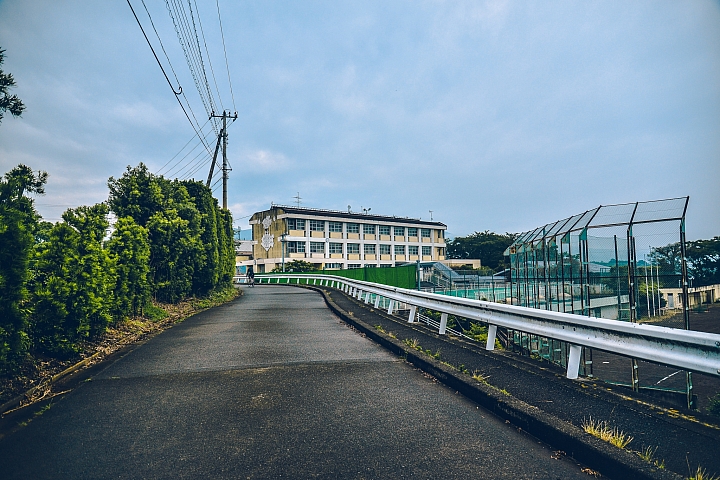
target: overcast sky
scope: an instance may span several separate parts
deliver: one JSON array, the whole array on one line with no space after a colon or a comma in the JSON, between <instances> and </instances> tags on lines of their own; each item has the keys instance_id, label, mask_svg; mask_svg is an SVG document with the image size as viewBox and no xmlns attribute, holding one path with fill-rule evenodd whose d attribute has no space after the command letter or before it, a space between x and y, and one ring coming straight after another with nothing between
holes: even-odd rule
<instances>
[{"instance_id":1,"label":"overcast sky","mask_svg":"<svg viewBox=\"0 0 720 480\"><path fill-rule=\"evenodd\" d=\"M239 226L247 227L247 216L274 203L291 204L299 191L303 206L357 211L429 219L430 212L456 236L479 231L520 232L597 206L689 195L688 239L720 236L720 1L539 1L360 1L220 1L232 89L230 93L214 0L197 0L207 47L223 107L238 111L238 119L229 129L229 204ZM153 172L166 173L187 150L165 167L194 135L125 1L0 0L0 47L7 50L3 69L16 77L18 94L27 106L22 118L5 117L0 126L0 174L21 163L50 173L46 195L37 200L39 210L48 220L58 220L64 208L105 201L109 176L121 176L126 166L145 162ZM207 118L163 0L145 0L183 89L201 124ZM172 79L171 74L140 0L131 0ZM205 180L206 167L195 176Z\"/></svg>"}]
</instances>

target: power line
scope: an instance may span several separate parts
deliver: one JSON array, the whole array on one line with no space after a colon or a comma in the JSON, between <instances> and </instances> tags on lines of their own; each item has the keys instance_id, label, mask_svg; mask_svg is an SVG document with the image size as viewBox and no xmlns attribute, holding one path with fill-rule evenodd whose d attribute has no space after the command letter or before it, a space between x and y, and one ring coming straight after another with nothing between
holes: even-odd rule
<instances>
[{"instance_id":1,"label":"power line","mask_svg":"<svg viewBox=\"0 0 720 480\"><path fill-rule=\"evenodd\" d=\"M199 133L195 125L190 118L184 106L178 97L182 92L182 88L179 84L179 92L176 92L172 84L153 47L146 34L144 29L137 16L134 9L131 4L130 0L126 0L132 12L134 17L140 28L142 33L156 60L168 83L184 113L196 134L200 137ZM209 152L209 148L205 147Z\"/></svg>"},{"instance_id":2,"label":"power line","mask_svg":"<svg viewBox=\"0 0 720 480\"><path fill-rule=\"evenodd\" d=\"M218 18L219 22L224 54L229 85L233 104L233 110L237 111L235 103L234 95L231 81L228 63L226 50L221 18L220 13L219 4L218 0L216 0L216 5L218 13Z\"/></svg>"},{"instance_id":3,"label":"power line","mask_svg":"<svg viewBox=\"0 0 720 480\"><path fill-rule=\"evenodd\" d=\"M155 26L154 22L150 13L146 5L144 0L141 0L149 20L158 40L159 43L173 74L178 85L180 84L179 80L173 66L165 49L163 43ZM182 95L193 118L195 122L195 125L199 125L199 122L196 117L188 99L187 98L184 91L181 90ZM202 127L199 127L201 131L204 126L204 123ZM206 149L208 148L206 144Z\"/></svg>"},{"instance_id":4,"label":"power line","mask_svg":"<svg viewBox=\"0 0 720 480\"><path fill-rule=\"evenodd\" d=\"M206 55L210 67L211 73L220 105L220 106L224 108L224 103L222 100L215 76L214 71L212 64L210 55L208 50L200 16L197 6L196 0L192 0L195 5L195 9L197 16L204 47L205 47Z\"/></svg>"},{"instance_id":5,"label":"power line","mask_svg":"<svg viewBox=\"0 0 720 480\"><path fill-rule=\"evenodd\" d=\"M159 174L170 162L171 162L194 140L197 136L198 135L193 135L183 147L155 173ZM208 119L202 127L200 127L200 132L204 128L207 123L208 123L209 119ZM191 151L195 149L197 145L191 149Z\"/></svg>"},{"instance_id":6,"label":"power line","mask_svg":"<svg viewBox=\"0 0 720 480\"><path fill-rule=\"evenodd\" d=\"M204 107L208 116L217 110L213 96L209 86L201 52L200 45L191 4L188 0L188 4L190 12L190 21L184 7L180 0L166 0L166 6L169 12L189 68ZM217 123L215 120L213 123L215 133L217 134ZM204 82L204 89L202 85Z\"/></svg>"},{"instance_id":7,"label":"power line","mask_svg":"<svg viewBox=\"0 0 720 480\"><path fill-rule=\"evenodd\" d=\"M200 144L201 143L206 144L207 137L214 133L210 130L200 142L191 148L185 155L166 170L166 175L170 176L175 169L190 155L191 155ZM191 163L196 160L199 156L203 154L207 154L206 151L201 150L196 156L187 163Z\"/></svg>"}]
</instances>

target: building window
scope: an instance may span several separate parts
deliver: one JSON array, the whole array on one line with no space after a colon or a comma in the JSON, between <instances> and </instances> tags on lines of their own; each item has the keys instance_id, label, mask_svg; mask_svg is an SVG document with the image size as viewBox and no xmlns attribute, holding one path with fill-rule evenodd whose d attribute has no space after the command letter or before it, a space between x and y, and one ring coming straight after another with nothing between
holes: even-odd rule
<instances>
[{"instance_id":1,"label":"building window","mask_svg":"<svg viewBox=\"0 0 720 480\"><path fill-rule=\"evenodd\" d=\"M362 264L348 264L347 268L350 269L357 269L362 268L361 265Z\"/></svg>"},{"instance_id":2,"label":"building window","mask_svg":"<svg viewBox=\"0 0 720 480\"><path fill-rule=\"evenodd\" d=\"M421 231L421 236L424 238L429 238L431 237L430 233L431 231L430 229L422 228Z\"/></svg>"},{"instance_id":3,"label":"building window","mask_svg":"<svg viewBox=\"0 0 720 480\"><path fill-rule=\"evenodd\" d=\"M422 255L425 256L430 256L431 254L431 247L429 246L423 246L422 249Z\"/></svg>"},{"instance_id":4,"label":"building window","mask_svg":"<svg viewBox=\"0 0 720 480\"><path fill-rule=\"evenodd\" d=\"M379 228L379 235L390 235L390 226L382 225L380 225Z\"/></svg>"},{"instance_id":5,"label":"building window","mask_svg":"<svg viewBox=\"0 0 720 480\"><path fill-rule=\"evenodd\" d=\"M305 219L288 218L287 221L288 230L305 230Z\"/></svg>"},{"instance_id":6,"label":"building window","mask_svg":"<svg viewBox=\"0 0 720 480\"><path fill-rule=\"evenodd\" d=\"M316 220L310 220L309 223L309 227L310 231L320 231L324 232L325 227L325 223L324 221Z\"/></svg>"},{"instance_id":7,"label":"building window","mask_svg":"<svg viewBox=\"0 0 720 480\"><path fill-rule=\"evenodd\" d=\"M329 253L332 254L342 254L343 252L342 243L336 243L333 242L329 243Z\"/></svg>"},{"instance_id":8,"label":"building window","mask_svg":"<svg viewBox=\"0 0 720 480\"><path fill-rule=\"evenodd\" d=\"M360 244L352 243L348 243L347 246L347 253L350 254L359 254L360 252Z\"/></svg>"},{"instance_id":9,"label":"building window","mask_svg":"<svg viewBox=\"0 0 720 480\"><path fill-rule=\"evenodd\" d=\"M395 255L405 255L405 246L403 245L395 245L394 248Z\"/></svg>"},{"instance_id":10,"label":"building window","mask_svg":"<svg viewBox=\"0 0 720 480\"><path fill-rule=\"evenodd\" d=\"M331 232L342 232L342 222L336 222L330 221L328 227L328 231Z\"/></svg>"},{"instance_id":11,"label":"building window","mask_svg":"<svg viewBox=\"0 0 720 480\"><path fill-rule=\"evenodd\" d=\"M380 268L390 268L394 265L390 264L382 264L381 263Z\"/></svg>"},{"instance_id":12,"label":"building window","mask_svg":"<svg viewBox=\"0 0 720 480\"><path fill-rule=\"evenodd\" d=\"M397 236L404 236L405 234L405 227L400 227L396 226L392 229L394 230L394 235Z\"/></svg>"},{"instance_id":13,"label":"building window","mask_svg":"<svg viewBox=\"0 0 720 480\"><path fill-rule=\"evenodd\" d=\"M359 224L355 223L347 223L346 225L347 233L359 233Z\"/></svg>"},{"instance_id":14,"label":"building window","mask_svg":"<svg viewBox=\"0 0 720 480\"><path fill-rule=\"evenodd\" d=\"M363 224L363 233L366 234L375 234L375 225L367 224Z\"/></svg>"},{"instance_id":15,"label":"building window","mask_svg":"<svg viewBox=\"0 0 720 480\"><path fill-rule=\"evenodd\" d=\"M376 248L375 244L365 244L364 247L364 253L367 254L373 254L373 256L376 252Z\"/></svg>"},{"instance_id":16,"label":"building window","mask_svg":"<svg viewBox=\"0 0 720 480\"><path fill-rule=\"evenodd\" d=\"M379 251L381 255L390 255L391 250L391 246L389 245L385 245L381 244L380 246L379 244Z\"/></svg>"},{"instance_id":17,"label":"building window","mask_svg":"<svg viewBox=\"0 0 720 480\"><path fill-rule=\"evenodd\" d=\"M327 269L340 269L342 268L342 264L340 263L326 263L324 268Z\"/></svg>"},{"instance_id":18,"label":"building window","mask_svg":"<svg viewBox=\"0 0 720 480\"><path fill-rule=\"evenodd\" d=\"M322 242L310 242L310 252L313 253L324 253L324 243Z\"/></svg>"},{"instance_id":19,"label":"building window","mask_svg":"<svg viewBox=\"0 0 720 480\"><path fill-rule=\"evenodd\" d=\"M437 235L439 239L443 239L444 237L444 231L440 229L437 230Z\"/></svg>"},{"instance_id":20,"label":"building window","mask_svg":"<svg viewBox=\"0 0 720 480\"><path fill-rule=\"evenodd\" d=\"M407 231L408 237L417 237L418 235L418 229L414 227L408 227Z\"/></svg>"},{"instance_id":21,"label":"building window","mask_svg":"<svg viewBox=\"0 0 720 480\"><path fill-rule=\"evenodd\" d=\"M418 251L419 249L417 245L411 245L408 247L409 253L409 255L418 255Z\"/></svg>"},{"instance_id":22,"label":"building window","mask_svg":"<svg viewBox=\"0 0 720 480\"><path fill-rule=\"evenodd\" d=\"M306 249L306 245L305 242L297 241L289 241L291 242L287 242L288 248L288 253L305 253Z\"/></svg>"},{"instance_id":23,"label":"building window","mask_svg":"<svg viewBox=\"0 0 720 480\"><path fill-rule=\"evenodd\" d=\"M440 256L444 256L445 254L445 248L441 248L443 247L437 249L439 257Z\"/></svg>"}]
</instances>

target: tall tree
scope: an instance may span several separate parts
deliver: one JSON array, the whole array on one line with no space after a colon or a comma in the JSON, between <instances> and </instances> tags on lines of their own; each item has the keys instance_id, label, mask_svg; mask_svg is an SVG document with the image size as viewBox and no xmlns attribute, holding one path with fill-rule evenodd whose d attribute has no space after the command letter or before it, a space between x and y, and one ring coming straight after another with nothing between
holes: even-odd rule
<instances>
[{"instance_id":1,"label":"tall tree","mask_svg":"<svg viewBox=\"0 0 720 480\"><path fill-rule=\"evenodd\" d=\"M17 85L11 73L6 73L0 68L0 123L2 120L5 113L9 111L11 115L17 117L21 115L25 108L25 106L21 100L15 95L10 95L9 90ZM5 55L5 50L0 48L0 66L4 63Z\"/></svg>"},{"instance_id":2,"label":"tall tree","mask_svg":"<svg viewBox=\"0 0 720 480\"><path fill-rule=\"evenodd\" d=\"M152 174L144 164L140 163L136 168L128 166L121 178L110 177L108 184L110 192L108 200L108 204L117 217L132 217L138 225L145 226L152 215L162 210L166 200L163 191L159 177Z\"/></svg>"},{"instance_id":3,"label":"tall tree","mask_svg":"<svg viewBox=\"0 0 720 480\"><path fill-rule=\"evenodd\" d=\"M688 263L688 274L693 280L693 286L703 286L716 284L720 284L720 237L715 237L708 240L700 240L688 242L686 246L687 259Z\"/></svg>"},{"instance_id":4,"label":"tall tree","mask_svg":"<svg viewBox=\"0 0 720 480\"><path fill-rule=\"evenodd\" d=\"M57 223L49 232L48 240L38 245L33 284L35 311L33 315L33 332L39 349L57 354L71 354L77 351L77 343L85 338L92 337L104 332L111 319L114 302L115 276L114 265L102 243L108 227L108 207L103 203L88 207L84 206L67 210L63 215L64 222Z\"/></svg>"},{"instance_id":5,"label":"tall tree","mask_svg":"<svg viewBox=\"0 0 720 480\"><path fill-rule=\"evenodd\" d=\"M504 234L498 234L487 230L483 232L476 232L465 237L456 237L447 243L447 258L454 259L480 259L482 266L491 268L495 271L505 268L505 259L503 254L506 248L512 244L517 235L509 233Z\"/></svg>"},{"instance_id":6,"label":"tall tree","mask_svg":"<svg viewBox=\"0 0 720 480\"><path fill-rule=\"evenodd\" d=\"M110 239L107 243L107 249L114 263L116 273L115 302L113 309L114 317L118 320L128 316L141 315L150 298L151 289L148 279L149 269L150 249L147 229L135 223L132 217L122 217L116 222L114 231Z\"/></svg>"},{"instance_id":7,"label":"tall tree","mask_svg":"<svg viewBox=\"0 0 720 480\"><path fill-rule=\"evenodd\" d=\"M34 208L32 200L26 194L44 194L44 186L47 180L47 173L43 172L34 173L30 168L24 165L19 165L6 174L0 180L0 367L7 368L19 358L28 346L28 336L26 330L29 305L27 303L28 292L27 283L29 276L29 259L38 225L39 216Z\"/></svg>"}]
</instances>

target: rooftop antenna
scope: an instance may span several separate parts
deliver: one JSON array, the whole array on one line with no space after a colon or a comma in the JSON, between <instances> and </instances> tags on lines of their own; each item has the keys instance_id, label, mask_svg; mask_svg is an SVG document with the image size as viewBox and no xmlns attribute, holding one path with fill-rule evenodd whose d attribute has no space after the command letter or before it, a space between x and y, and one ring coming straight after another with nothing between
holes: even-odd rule
<instances>
[{"instance_id":1,"label":"rooftop antenna","mask_svg":"<svg viewBox=\"0 0 720 480\"><path fill-rule=\"evenodd\" d=\"M296 202L298 207L300 207L301 202L301 198L299 194L299 192L297 192L297 194L294 198Z\"/></svg>"},{"instance_id":2,"label":"rooftop antenna","mask_svg":"<svg viewBox=\"0 0 720 480\"><path fill-rule=\"evenodd\" d=\"M348 205L348 213L351 213L351 205Z\"/></svg>"},{"instance_id":3,"label":"rooftop antenna","mask_svg":"<svg viewBox=\"0 0 720 480\"><path fill-rule=\"evenodd\" d=\"M432 217L433 211L431 210L429 210L430 216L430 220L433 221L433 215Z\"/></svg>"},{"instance_id":4,"label":"rooftop antenna","mask_svg":"<svg viewBox=\"0 0 720 480\"><path fill-rule=\"evenodd\" d=\"M368 214L369 210L370 212L371 210L370 206L369 208L365 208L361 207L361 210L366 214Z\"/></svg>"}]
</instances>

